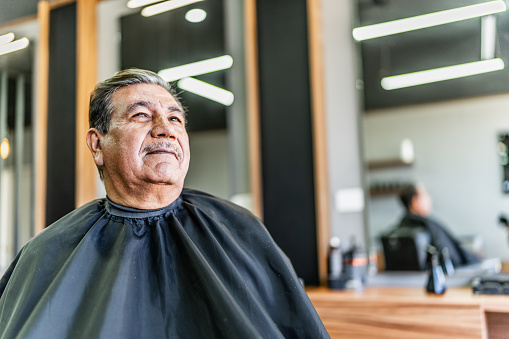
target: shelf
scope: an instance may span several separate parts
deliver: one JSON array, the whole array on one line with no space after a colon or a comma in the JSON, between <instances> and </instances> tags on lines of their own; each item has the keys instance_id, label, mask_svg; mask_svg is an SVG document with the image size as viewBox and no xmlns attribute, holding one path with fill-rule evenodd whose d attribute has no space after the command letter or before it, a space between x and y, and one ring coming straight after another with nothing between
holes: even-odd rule
<instances>
[{"instance_id":1,"label":"shelf","mask_svg":"<svg viewBox=\"0 0 509 339\"><path fill-rule=\"evenodd\" d=\"M395 158L391 159L375 160L367 162L367 168L370 170L381 169L399 167L407 167L413 165L413 162L407 163L409 162L405 162L398 158Z\"/></svg>"},{"instance_id":2,"label":"shelf","mask_svg":"<svg viewBox=\"0 0 509 339\"><path fill-rule=\"evenodd\" d=\"M373 187L370 188L370 196L373 197L389 196L394 195L399 195L400 191L403 186L399 186L401 187L389 187L385 188Z\"/></svg>"}]
</instances>

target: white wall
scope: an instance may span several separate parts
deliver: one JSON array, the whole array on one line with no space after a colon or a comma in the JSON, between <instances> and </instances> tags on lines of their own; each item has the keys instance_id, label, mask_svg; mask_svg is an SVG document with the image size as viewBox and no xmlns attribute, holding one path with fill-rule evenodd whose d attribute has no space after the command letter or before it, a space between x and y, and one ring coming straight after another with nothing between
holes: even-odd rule
<instances>
[{"instance_id":1,"label":"white wall","mask_svg":"<svg viewBox=\"0 0 509 339\"><path fill-rule=\"evenodd\" d=\"M230 163L230 154L228 146L228 136L226 130L218 130L214 131L198 132L189 133L190 146L191 152L191 160L189 170L185 180L185 187L196 189L210 193L226 199L230 198L232 194L231 187L232 182L231 178Z\"/></svg>"},{"instance_id":2,"label":"white wall","mask_svg":"<svg viewBox=\"0 0 509 339\"><path fill-rule=\"evenodd\" d=\"M497 223L498 215L503 212L509 214L509 196L502 193L501 185L502 171L497 154L497 137L500 132L509 132L509 120L507 114L509 103L509 94L473 98L371 111L364 117L364 124L366 140L365 152L368 159L393 158L399 156L399 143L406 137L413 141L415 152L415 163L412 167L370 171L369 181L399 181L413 180L424 183L433 199L433 216L441 221L456 235L481 234L484 238L486 246L486 256L493 257L509 258L509 244L506 230ZM372 198L369 205L369 228L371 236L376 236L384 229L396 223L403 212L395 196L382 198Z\"/></svg>"},{"instance_id":3,"label":"white wall","mask_svg":"<svg viewBox=\"0 0 509 339\"><path fill-rule=\"evenodd\" d=\"M357 241L363 243L365 239L363 211L351 212L339 212L335 206L336 201L335 196L340 191L353 188L362 188L361 150L359 140L359 118L360 104L358 98L360 93L356 88L356 82L358 77L357 66L358 62L356 46L351 35L353 6L351 1L337 0L322 0L323 38L325 93L325 102L327 131L327 154L329 161L329 176L331 231L331 235L340 237L347 245L351 235L355 236Z\"/></svg>"}]
</instances>

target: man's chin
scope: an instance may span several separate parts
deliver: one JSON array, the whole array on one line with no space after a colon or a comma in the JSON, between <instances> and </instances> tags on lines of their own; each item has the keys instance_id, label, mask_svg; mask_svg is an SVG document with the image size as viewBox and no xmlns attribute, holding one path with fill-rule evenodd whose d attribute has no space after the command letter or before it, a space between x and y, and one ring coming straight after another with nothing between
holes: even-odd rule
<instances>
[{"instance_id":1,"label":"man's chin","mask_svg":"<svg viewBox=\"0 0 509 339\"><path fill-rule=\"evenodd\" d=\"M180 167L174 164L162 163L159 164L148 173L146 173L145 180L148 182L155 184L160 184L175 185L182 181L185 176Z\"/></svg>"}]
</instances>

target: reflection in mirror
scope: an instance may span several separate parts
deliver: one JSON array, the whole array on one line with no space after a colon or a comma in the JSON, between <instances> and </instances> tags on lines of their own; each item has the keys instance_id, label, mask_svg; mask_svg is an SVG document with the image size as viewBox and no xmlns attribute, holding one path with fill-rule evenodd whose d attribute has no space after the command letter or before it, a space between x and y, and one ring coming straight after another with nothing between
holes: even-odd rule
<instances>
[{"instance_id":1,"label":"reflection in mirror","mask_svg":"<svg viewBox=\"0 0 509 339\"><path fill-rule=\"evenodd\" d=\"M157 72L178 67L200 62L210 63L211 59L219 58L227 61L225 66L213 66L211 70L194 74L188 73L186 81L180 81L182 75L167 80L172 82L188 112L188 128L192 158L185 186L205 191L227 199L242 198L236 201L250 209L249 185L248 167L244 73L243 11L242 2L236 1L218 1L193 3L173 10L152 16L146 17L141 14L142 7L128 8L125 1L116 0L98 2L98 81L105 79L120 69L132 67L144 68ZM194 87L195 83L226 95L228 101L215 100L211 94L204 94ZM203 20L188 20L193 10L201 10L207 13L198 12ZM104 188L98 183L98 192L104 192Z\"/></svg>"},{"instance_id":2,"label":"reflection in mirror","mask_svg":"<svg viewBox=\"0 0 509 339\"><path fill-rule=\"evenodd\" d=\"M5 38L0 44L0 194L0 275L5 270L21 247L33 236L33 175L34 171L33 160L33 125L35 110L33 106L33 88L35 69L35 54L38 30L38 23L34 19L14 26L0 28L0 39ZM13 51L4 53L7 50Z\"/></svg>"},{"instance_id":3,"label":"reflection in mirror","mask_svg":"<svg viewBox=\"0 0 509 339\"><path fill-rule=\"evenodd\" d=\"M487 55L482 53L483 31L489 24L481 17L360 42L362 56L365 110L362 120L364 153L366 162L366 181L371 192L368 203L367 216L369 236L372 242L379 244L381 234L397 224L404 211L397 197L398 188L407 182L424 183L433 200L432 216L442 222L454 234L460 236L481 235L484 241L485 257L509 258L506 230L498 226L498 215L509 210L509 197L502 192L500 182L503 175L497 148L498 135L509 129L507 110L509 106L509 67L509 58L507 26L508 11L504 10L494 15L496 23L491 42L492 52L490 58L500 58L505 66L502 70L405 88L387 90L382 87L382 78L395 75L483 60ZM397 0L384 1L358 0L360 26L487 2L480 0L425 1L421 2ZM413 161L409 162L401 158L402 148L408 147L408 139L412 144Z\"/></svg>"}]
</instances>

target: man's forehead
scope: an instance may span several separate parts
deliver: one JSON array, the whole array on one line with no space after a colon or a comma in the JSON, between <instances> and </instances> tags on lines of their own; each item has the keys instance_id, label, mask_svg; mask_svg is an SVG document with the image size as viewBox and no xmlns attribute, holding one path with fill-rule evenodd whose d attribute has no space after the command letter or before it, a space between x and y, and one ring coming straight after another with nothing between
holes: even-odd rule
<instances>
[{"instance_id":1,"label":"man's forehead","mask_svg":"<svg viewBox=\"0 0 509 339\"><path fill-rule=\"evenodd\" d=\"M147 84L144 83L140 84L135 84L121 87L114 92L111 99L113 107L113 112L120 115L127 114L132 109L136 107L143 106L148 107L158 105L164 106L164 109L170 111L180 111L185 116L185 112L179 102L162 86L155 84Z\"/></svg>"},{"instance_id":2,"label":"man's forehead","mask_svg":"<svg viewBox=\"0 0 509 339\"><path fill-rule=\"evenodd\" d=\"M148 99L152 98L163 99L167 101L177 102L170 92L169 92L163 87L159 85L155 84L150 84L143 83L139 84L135 84L124 86L118 89L112 96L122 97L123 100L136 101L142 98Z\"/></svg>"}]
</instances>

